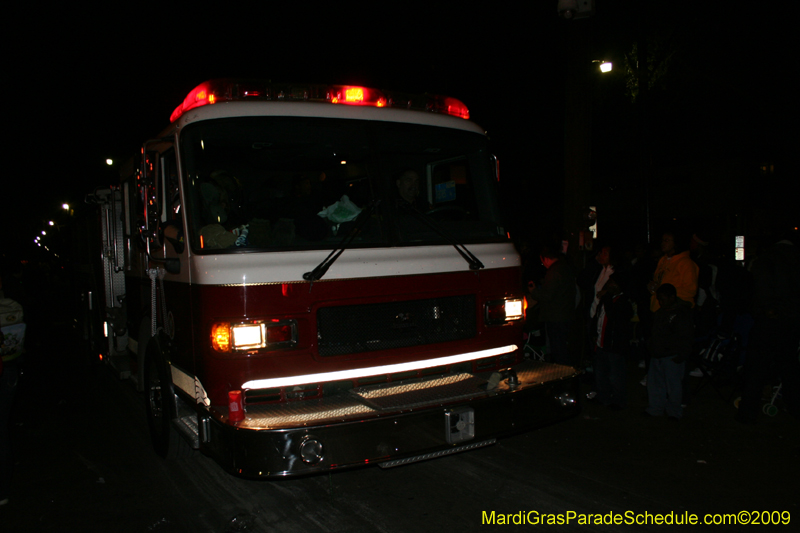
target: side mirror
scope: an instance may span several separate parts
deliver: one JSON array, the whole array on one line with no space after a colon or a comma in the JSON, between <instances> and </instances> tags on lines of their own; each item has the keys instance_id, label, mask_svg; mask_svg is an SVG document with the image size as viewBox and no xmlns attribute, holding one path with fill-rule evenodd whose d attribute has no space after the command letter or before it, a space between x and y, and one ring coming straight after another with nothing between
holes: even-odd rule
<instances>
[{"instance_id":1,"label":"side mirror","mask_svg":"<svg viewBox=\"0 0 800 533\"><path fill-rule=\"evenodd\" d=\"M181 268L180 259L176 258L170 258L165 260L165 270L172 274L179 274Z\"/></svg>"}]
</instances>

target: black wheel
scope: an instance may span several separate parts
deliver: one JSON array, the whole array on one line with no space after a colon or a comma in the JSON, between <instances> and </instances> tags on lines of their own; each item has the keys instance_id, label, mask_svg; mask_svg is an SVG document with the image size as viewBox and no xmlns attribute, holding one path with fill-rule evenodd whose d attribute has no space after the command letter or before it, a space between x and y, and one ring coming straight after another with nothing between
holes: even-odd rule
<instances>
[{"instance_id":1,"label":"black wheel","mask_svg":"<svg viewBox=\"0 0 800 533\"><path fill-rule=\"evenodd\" d=\"M154 449L158 455L167 459L191 456L193 450L172 425L172 421L177 417L176 399L171 378L166 361L163 356L157 339L151 339L148 344L144 362L144 383L145 401L149 428Z\"/></svg>"}]
</instances>

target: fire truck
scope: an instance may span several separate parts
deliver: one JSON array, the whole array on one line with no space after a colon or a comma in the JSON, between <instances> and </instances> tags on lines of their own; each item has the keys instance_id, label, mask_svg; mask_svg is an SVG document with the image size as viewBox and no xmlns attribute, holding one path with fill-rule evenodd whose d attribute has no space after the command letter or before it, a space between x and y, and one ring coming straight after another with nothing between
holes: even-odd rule
<instances>
[{"instance_id":1,"label":"fire truck","mask_svg":"<svg viewBox=\"0 0 800 533\"><path fill-rule=\"evenodd\" d=\"M277 84L265 80L211 80L196 87L172 113L169 127L143 144L140 154L122 171L120 184L94 191L102 229L102 311L105 336L103 360L142 390L154 449L169 459L202 450L232 474L250 478L271 478L322 472L375 463L385 468L490 445L499 437L565 419L579 412L577 369L524 358L522 347L525 307L519 258L502 223L498 200L499 167L482 129L469 120L469 109L458 99L434 95L417 95L352 86Z\"/></svg>"}]
</instances>

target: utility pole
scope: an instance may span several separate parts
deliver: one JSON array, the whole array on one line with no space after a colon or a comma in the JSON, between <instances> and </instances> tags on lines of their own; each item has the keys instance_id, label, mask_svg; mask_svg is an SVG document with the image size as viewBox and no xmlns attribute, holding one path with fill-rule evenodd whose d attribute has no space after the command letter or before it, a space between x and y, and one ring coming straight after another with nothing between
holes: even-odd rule
<instances>
[{"instance_id":1,"label":"utility pole","mask_svg":"<svg viewBox=\"0 0 800 533\"><path fill-rule=\"evenodd\" d=\"M641 9L637 11L636 28L637 52L636 72L638 89L635 104L637 108L638 150L637 149L638 178L644 186L645 192L645 223L647 243L651 243L650 183L650 159L647 117L647 109L649 94L648 43L647 12L647 6L643 5Z\"/></svg>"},{"instance_id":2,"label":"utility pole","mask_svg":"<svg viewBox=\"0 0 800 533\"><path fill-rule=\"evenodd\" d=\"M558 0L558 14L568 21L566 31L566 55L564 161L564 206L563 217L565 236L568 240L568 255L576 267L582 267L581 244L581 232L586 226L584 216L590 203L591 180L591 81L589 77L591 61L588 56L590 36L590 27L587 19L594 14L594 0Z\"/></svg>"},{"instance_id":3,"label":"utility pole","mask_svg":"<svg viewBox=\"0 0 800 533\"><path fill-rule=\"evenodd\" d=\"M585 19L594 14L594 0L558 0L558 14L567 20L565 49L566 53L564 158L564 213L563 220L565 237L568 241L567 255L573 266L581 270L584 265L584 256L581 245L581 232L587 227L583 216L589 206L591 187L591 85L589 77L592 64L588 56L591 27ZM582 312L578 321L579 327L573 328L568 343L574 361L579 362L586 352L585 317Z\"/></svg>"}]
</instances>

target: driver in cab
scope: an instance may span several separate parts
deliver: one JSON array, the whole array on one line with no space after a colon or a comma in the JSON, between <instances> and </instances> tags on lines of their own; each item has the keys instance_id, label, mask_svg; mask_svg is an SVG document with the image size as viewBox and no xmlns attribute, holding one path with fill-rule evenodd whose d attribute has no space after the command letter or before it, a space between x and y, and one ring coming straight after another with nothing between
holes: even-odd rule
<instances>
[{"instance_id":1,"label":"driver in cab","mask_svg":"<svg viewBox=\"0 0 800 533\"><path fill-rule=\"evenodd\" d=\"M409 208L425 213L430 209L430 205L420 196L420 177L418 173L412 169L407 169L400 174L396 181L396 185L399 197L398 202L399 206Z\"/></svg>"}]
</instances>

